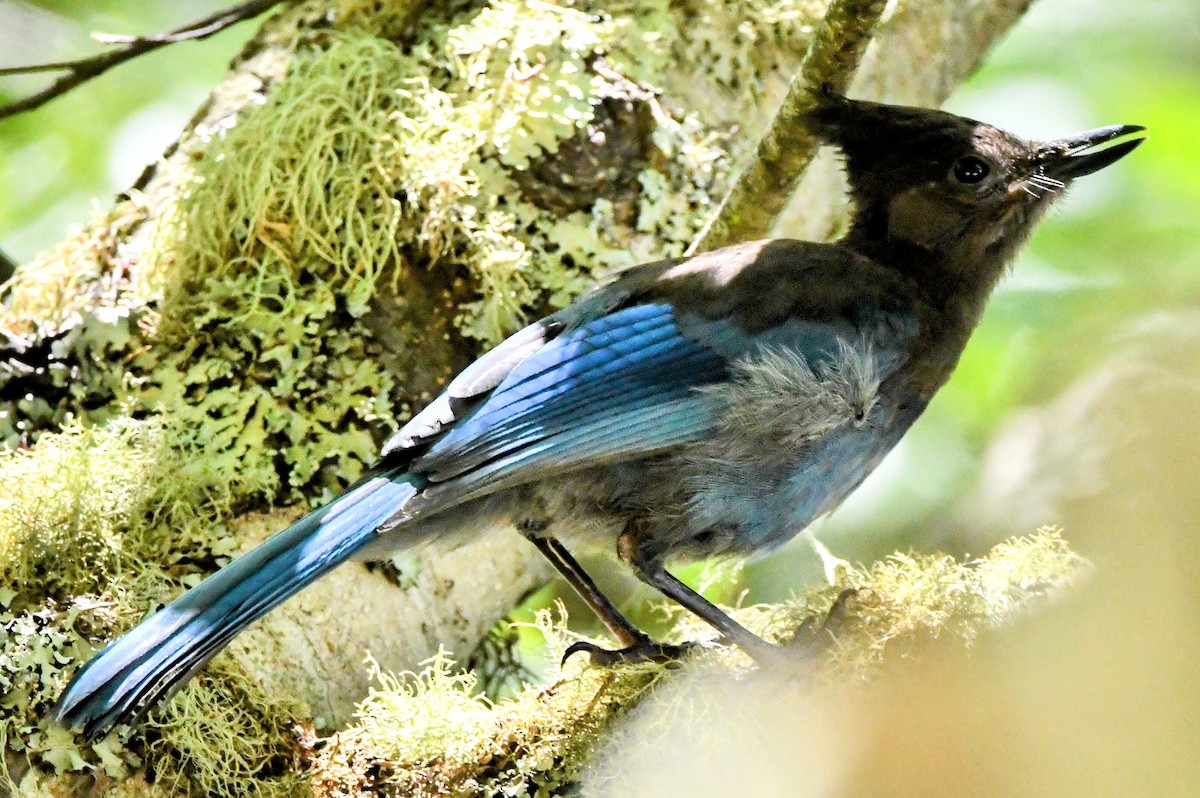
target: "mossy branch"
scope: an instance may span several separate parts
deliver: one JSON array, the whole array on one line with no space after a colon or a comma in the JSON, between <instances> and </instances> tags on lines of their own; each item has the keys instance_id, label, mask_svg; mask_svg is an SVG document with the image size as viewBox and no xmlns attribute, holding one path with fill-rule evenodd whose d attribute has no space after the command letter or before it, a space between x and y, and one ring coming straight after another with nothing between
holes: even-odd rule
<instances>
[{"instance_id":1,"label":"mossy branch","mask_svg":"<svg viewBox=\"0 0 1200 798\"><path fill-rule=\"evenodd\" d=\"M820 144L802 121L813 105L813 89L826 86L839 93L845 92L887 4L885 0L835 0L829 7L813 38L806 56L768 130L759 143L754 158L741 172L712 219L690 247L689 252L712 250L737 242L766 237L790 198Z\"/></svg>"},{"instance_id":2,"label":"mossy branch","mask_svg":"<svg viewBox=\"0 0 1200 798\"><path fill-rule=\"evenodd\" d=\"M731 611L740 621L793 654L794 663L757 666L734 648L703 648L679 669L653 664L598 669L577 656L551 677L549 686L529 686L513 700L495 703L477 695L475 679L442 654L425 663L423 671L398 677L375 669L378 685L360 706L356 725L323 741L310 752L314 787L321 798L377 794L399 796L558 794L579 780L595 752L626 713L644 702L676 701L688 691L658 688L681 681L705 690L698 673L721 671L717 678L737 680L774 679L799 680L804 692L864 681L896 658L919 659L922 640L954 636L970 647L979 636L1014 619L1028 607L1072 583L1086 565L1053 529L1002 543L982 559L964 562L943 555L917 556L897 555L868 568L850 569L839 586L809 591L804 597L779 605L745 607ZM545 612L538 621L557 659L573 639L560 613L557 619ZM711 638L712 631L680 616L675 641ZM824 627L824 618L846 588L854 590L836 621ZM653 711L671 713L669 704Z\"/></svg>"}]
</instances>

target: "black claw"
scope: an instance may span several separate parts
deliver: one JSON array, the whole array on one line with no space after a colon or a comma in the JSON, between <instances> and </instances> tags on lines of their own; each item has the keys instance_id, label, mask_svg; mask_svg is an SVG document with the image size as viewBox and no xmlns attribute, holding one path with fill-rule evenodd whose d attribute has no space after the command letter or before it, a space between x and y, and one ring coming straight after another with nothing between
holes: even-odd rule
<instances>
[{"instance_id":1,"label":"black claw","mask_svg":"<svg viewBox=\"0 0 1200 798\"><path fill-rule=\"evenodd\" d=\"M589 654L593 664L606 667L621 663L655 662L664 664L677 662L696 645L689 642L681 645L671 645L656 643L645 637L624 649L606 649L596 644L586 641L579 641L571 645L564 654L561 663L565 664L572 655L582 652Z\"/></svg>"},{"instance_id":2,"label":"black claw","mask_svg":"<svg viewBox=\"0 0 1200 798\"><path fill-rule=\"evenodd\" d=\"M822 629L828 630L842 624L846 618L849 599L859 592L857 588L846 588L841 591L835 599L822 625Z\"/></svg>"},{"instance_id":3,"label":"black claw","mask_svg":"<svg viewBox=\"0 0 1200 798\"><path fill-rule=\"evenodd\" d=\"M824 617L818 622L815 616L811 616L802 623L795 636L796 643L806 657L817 654L831 642L831 635L846 619L848 602L859 590L855 588L849 588L841 591Z\"/></svg>"}]
</instances>

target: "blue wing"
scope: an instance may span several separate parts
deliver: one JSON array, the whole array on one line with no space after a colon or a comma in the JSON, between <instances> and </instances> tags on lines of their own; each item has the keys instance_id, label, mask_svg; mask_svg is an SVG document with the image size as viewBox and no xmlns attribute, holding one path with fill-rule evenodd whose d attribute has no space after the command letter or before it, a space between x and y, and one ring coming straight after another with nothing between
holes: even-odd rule
<instances>
[{"instance_id":1,"label":"blue wing","mask_svg":"<svg viewBox=\"0 0 1200 798\"><path fill-rule=\"evenodd\" d=\"M813 361L837 353L839 341L859 337L853 325L790 321L749 335L730 319L715 320L681 312L667 302L628 306L561 330L547 341L547 328L529 327L472 366L448 387L445 397L395 435L390 451L414 448L410 468L429 481L410 509L415 514L458 503L516 485L602 463L642 457L708 436L717 428L718 407L711 395L694 389L726 380L731 363L765 346L787 346ZM488 389L482 397L467 390L481 385Z\"/></svg>"},{"instance_id":2,"label":"blue wing","mask_svg":"<svg viewBox=\"0 0 1200 798\"><path fill-rule=\"evenodd\" d=\"M559 473L607 460L639 457L698 438L714 426L707 399L693 389L724 379L730 360L710 342L683 333L671 304L657 303L624 308L565 330L521 361L477 405L445 431L411 465L431 482L423 493L431 500L453 498L460 501L534 479L548 472ZM730 338L745 337L715 325L708 331Z\"/></svg>"},{"instance_id":3,"label":"blue wing","mask_svg":"<svg viewBox=\"0 0 1200 798\"><path fill-rule=\"evenodd\" d=\"M811 363L834 357L843 344L870 343L881 379L905 360L919 325L906 281L843 249L801 242L754 242L692 259L642 266L575 304L524 329L465 369L436 400L404 426L384 447L385 458L402 462L428 482L395 523L506 488L601 463L639 458L703 438L717 429L718 400L699 388L727 380L732 364L765 348L790 350Z\"/></svg>"}]
</instances>

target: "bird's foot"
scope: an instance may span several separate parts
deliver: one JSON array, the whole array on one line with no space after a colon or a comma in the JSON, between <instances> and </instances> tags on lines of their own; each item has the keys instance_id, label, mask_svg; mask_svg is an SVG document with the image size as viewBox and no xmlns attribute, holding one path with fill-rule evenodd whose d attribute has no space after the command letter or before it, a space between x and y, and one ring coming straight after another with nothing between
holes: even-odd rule
<instances>
[{"instance_id":1,"label":"bird's foot","mask_svg":"<svg viewBox=\"0 0 1200 798\"><path fill-rule=\"evenodd\" d=\"M841 591L835 599L830 609L822 619L812 615L801 624L793 640L793 646L799 648L802 655L809 657L819 654L828 648L834 640L834 634L847 618L847 606L849 599L859 591L854 588L848 588Z\"/></svg>"},{"instance_id":2,"label":"bird's foot","mask_svg":"<svg viewBox=\"0 0 1200 798\"><path fill-rule=\"evenodd\" d=\"M564 654L562 660L563 664L576 653L588 653L593 664L605 667L620 663L636 663L645 662L668 663L678 662L689 651L695 647L695 643L686 643L679 645L656 643L648 637L643 636L635 640L632 644L621 649L607 649L588 641L579 641L571 645Z\"/></svg>"}]
</instances>

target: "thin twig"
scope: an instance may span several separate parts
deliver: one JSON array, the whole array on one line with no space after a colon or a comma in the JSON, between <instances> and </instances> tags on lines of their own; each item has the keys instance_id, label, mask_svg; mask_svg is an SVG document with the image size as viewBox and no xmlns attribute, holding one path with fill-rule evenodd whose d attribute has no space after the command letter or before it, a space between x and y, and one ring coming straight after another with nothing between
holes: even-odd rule
<instances>
[{"instance_id":1,"label":"thin twig","mask_svg":"<svg viewBox=\"0 0 1200 798\"><path fill-rule=\"evenodd\" d=\"M764 237L769 233L819 146L819 142L808 132L803 119L813 105L812 88L827 86L840 94L846 90L886 5L886 0L834 0L817 30L804 60L767 132L760 141L753 161L744 168L711 220L689 248L689 253L717 248L731 243Z\"/></svg>"},{"instance_id":2,"label":"thin twig","mask_svg":"<svg viewBox=\"0 0 1200 798\"><path fill-rule=\"evenodd\" d=\"M59 71L68 70L74 68L78 62L76 61L66 61L62 62L49 62L45 63L12 67L0 67L0 76L24 74L29 74L48 71Z\"/></svg>"},{"instance_id":3,"label":"thin twig","mask_svg":"<svg viewBox=\"0 0 1200 798\"><path fill-rule=\"evenodd\" d=\"M37 108L117 66L150 51L178 42L204 39L233 25L257 16L287 0L250 0L241 4L167 32L133 37L98 33L95 38L105 43L122 45L119 49L72 61L47 63L0 69L0 75L28 74L49 71L65 71L66 73L44 89L0 108L0 119Z\"/></svg>"}]
</instances>

